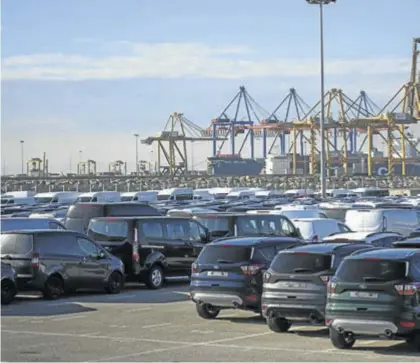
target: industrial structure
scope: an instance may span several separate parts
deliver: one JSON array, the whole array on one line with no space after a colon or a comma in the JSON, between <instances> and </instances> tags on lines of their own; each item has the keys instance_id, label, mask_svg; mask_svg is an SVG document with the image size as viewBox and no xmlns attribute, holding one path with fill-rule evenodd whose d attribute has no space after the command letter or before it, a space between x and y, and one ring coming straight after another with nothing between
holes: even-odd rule
<instances>
[{"instance_id":1,"label":"industrial structure","mask_svg":"<svg viewBox=\"0 0 420 363\"><path fill-rule=\"evenodd\" d=\"M326 146L325 156L327 177L363 175L368 176L420 176L420 161L419 142L409 128L420 121L420 38L413 38L411 67L409 79L382 108L375 104L365 91L361 91L356 98L352 98L339 88L332 88L324 93L325 116L324 135L320 134L321 99L311 108L292 87L272 112L266 111L250 94L244 86L240 86L239 91L207 128L200 127L185 117L183 113L175 112L170 115L163 130L157 135L146 138L141 143L156 146L155 161L156 165L147 172L147 161L143 160L137 164L137 175L162 175L172 178L191 174L187 144L204 141L212 144L212 150L207 169L208 174L218 176L236 176L266 174L285 175L305 175L315 177L320 169L320 145L322 138ZM48 175L48 161L44 156L43 160L35 158L27 162L27 175L36 177ZM88 160L77 165L77 174L82 175L96 175L96 161ZM126 164L120 160L109 164L109 172L118 175L127 175ZM227 146L228 152L223 151Z\"/></svg>"}]
</instances>

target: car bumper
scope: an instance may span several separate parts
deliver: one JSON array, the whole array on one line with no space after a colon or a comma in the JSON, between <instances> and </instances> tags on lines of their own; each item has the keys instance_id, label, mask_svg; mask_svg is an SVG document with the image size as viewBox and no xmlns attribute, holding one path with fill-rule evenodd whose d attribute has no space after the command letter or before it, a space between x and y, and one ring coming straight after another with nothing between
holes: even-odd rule
<instances>
[{"instance_id":1,"label":"car bumper","mask_svg":"<svg viewBox=\"0 0 420 363\"><path fill-rule=\"evenodd\" d=\"M292 306L288 304L267 304L263 301L262 305L263 315L266 317L280 317L285 318L292 321L305 321L310 322L315 324L323 323L325 314L325 305L300 305Z\"/></svg>"}]
</instances>

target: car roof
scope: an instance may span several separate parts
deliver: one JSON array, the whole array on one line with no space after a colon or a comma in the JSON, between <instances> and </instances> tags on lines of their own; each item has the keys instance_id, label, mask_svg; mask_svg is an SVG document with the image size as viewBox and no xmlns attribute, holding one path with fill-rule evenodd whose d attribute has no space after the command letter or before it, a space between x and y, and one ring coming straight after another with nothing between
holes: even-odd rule
<instances>
[{"instance_id":1,"label":"car roof","mask_svg":"<svg viewBox=\"0 0 420 363\"><path fill-rule=\"evenodd\" d=\"M83 236L86 238L88 237L84 235L83 234L76 231L69 230L49 229L26 229L24 230L7 231L1 233L3 234L74 234Z\"/></svg>"},{"instance_id":2,"label":"car roof","mask_svg":"<svg viewBox=\"0 0 420 363\"><path fill-rule=\"evenodd\" d=\"M191 220L191 218L187 216L186 217L182 216L162 216L159 215L155 216L126 216L128 217L123 216L119 216L115 217L111 216L107 217L95 217L90 220L94 220L117 221L120 220L122 221L127 220L138 220L159 219L180 220Z\"/></svg>"},{"instance_id":3,"label":"car roof","mask_svg":"<svg viewBox=\"0 0 420 363\"><path fill-rule=\"evenodd\" d=\"M244 246L257 246L262 244L294 242L299 243L304 243L303 241L297 238L291 237L261 237L255 236L257 237L235 237L217 240L210 243L205 246L231 245Z\"/></svg>"},{"instance_id":4,"label":"car roof","mask_svg":"<svg viewBox=\"0 0 420 363\"><path fill-rule=\"evenodd\" d=\"M356 244L342 243L314 243L312 244L308 244L301 246L296 247L292 250L288 252L307 252L311 253L328 254L332 253L333 251L342 247L349 246L353 246ZM367 245L366 244L366 248L369 248L371 246Z\"/></svg>"},{"instance_id":5,"label":"car roof","mask_svg":"<svg viewBox=\"0 0 420 363\"><path fill-rule=\"evenodd\" d=\"M372 237L383 237L388 235L391 236L399 235L399 233L393 232L379 232L375 233L369 232L346 232L342 233L336 233L332 235L326 237L322 240L328 241L335 240L335 239L352 240L360 241Z\"/></svg>"},{"instance_id":6,"label":"car roof","mask_svg":"<svg viewBox=\"0 0 420 363\"><path fill-rule=\"evenodd\" d=\"M386 248L380 249L372 249L368 251L355 254L347 257L349 259L377 258L383 259L394 260L403 260L408 258L415 254L420 253L420 251L412 248L398 248L400 249L392 248Z\"/></svg>"},{"instance_id":7,"label":"car roof","mask_svg":"<svg viewBox=\"0 0 420 363\"><path fill-rule=\"evenodd\" d=\"M90 202L86 202L73 204L69 207L82 206L109 206L107 205L116 206L130 205L145 206L151 206L147 203L137 202L133 202L127 201L129 202L114 202L102 203Z\"/></svg>"}]
</instances>

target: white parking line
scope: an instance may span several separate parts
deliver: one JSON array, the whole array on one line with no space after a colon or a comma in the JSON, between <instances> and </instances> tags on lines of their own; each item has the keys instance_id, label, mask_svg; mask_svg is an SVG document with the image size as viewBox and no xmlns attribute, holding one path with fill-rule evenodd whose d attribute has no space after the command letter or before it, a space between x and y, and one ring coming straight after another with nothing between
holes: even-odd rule
<instances>
[{"instance_id":1,"label":"white parking line","mask_svg":"<svg viewBox=\"0 0 420 363\"><path fill-rule=\"evenodd\" d=\"M170 323L160 323L162 324L157 324L142 326L142 328L152 328L159 327L168 326L172 324Z\"/></svg>"},{"instance_id":2,"label":"white parking line","mask_svg":"<svg viewBox=\"0 0 420 363\"><path fill-rule=\"evenodd\" d=\"M76 319L83 318L87 316L85 315L71 315L73 316L69 316L57 318L51 319L51 321L62 321Z\"/></svg>"},{"instance_id":3,"label":"white parking line","mask_svg":"<svg viewBox=\"0 0 420 363\"><path fill-rule=\"evenodd\" d=\"M152 309L150 308L133 308L135 309L131 309L125 310L126 313L135 312L148 311Z\"/></svg>"}]
</instances>

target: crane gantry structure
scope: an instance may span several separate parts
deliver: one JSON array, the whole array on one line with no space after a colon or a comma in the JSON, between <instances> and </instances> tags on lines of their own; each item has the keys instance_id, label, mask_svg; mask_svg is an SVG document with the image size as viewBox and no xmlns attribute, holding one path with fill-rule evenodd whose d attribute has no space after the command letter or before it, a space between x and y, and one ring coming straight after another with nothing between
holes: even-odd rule
<instances>
[{"instance_id":1,"label":"crane gantry structure","mask_svg":"<svg viewBox=\"0 0 420 363\"><path fill-rule=\"evenodd\" d=\"M212 157L227 156L220 152L226 141L230 141L230 156L239 156L249 142L250 158L256 159L255 140L261 140L263 158L272 153L275 145L279 142L280 155L291 156L292 162L292 173L297 174L298 164L309 161L309 174L313 175L318 173L320 160L320 140L324 138L326 150L327 175L337 168L342 175L349 175L351 166L366 158L368 176L374 175L374 165L387 162L387 174L393 176L396 164L400 166L402 175L406 176L408 163L420 163L420 157L407 157L406 150L407 144L418 152L417 145L411 138L409 127L420 121L420 38L414 38L412 62L409 81L400 88L383 107L378 107L364 90L354 100L338 88L333 88L324 93L325 120L324 135L320 134L321 99L311 107L300 97L295 89L291 88L288 93L271 113L267 112L248 92L244 86L239 87L239 91L223 110L218 117L214 118L208 128L204 129L194 124L179 113L175 113L170 116L164 131L158 137L150 137L142 142L148 144L158 142L158 170L163 174L178 175L188 171L186 141L212 141ZM386 158L374 145L379 140L386 145ZM161 166L161 153L167 161L167 166ZM164 142L169 142L169 149L163 147ZM301 158L305 154L307 158ZM240 147L236 146L239 141Z\"/></svg>"}]
</instances>

